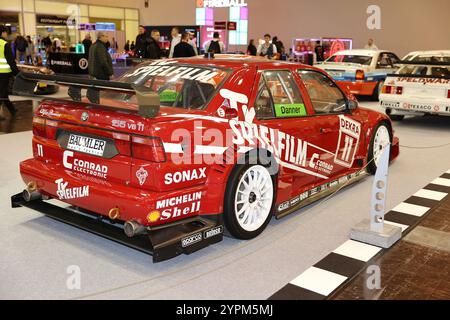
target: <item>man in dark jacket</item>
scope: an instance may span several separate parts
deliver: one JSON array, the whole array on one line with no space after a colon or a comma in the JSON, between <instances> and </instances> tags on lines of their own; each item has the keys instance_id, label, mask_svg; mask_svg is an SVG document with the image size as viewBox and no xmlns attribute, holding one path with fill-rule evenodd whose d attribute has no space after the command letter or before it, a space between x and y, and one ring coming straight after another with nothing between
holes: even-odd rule
<instances>
[{"instance_id":1,"label":"man in dark jacket","mask_svg":"<svg viewBox=\"0 0 450 320\"><path fill-rule=\"evenodd\" d=\"M84 41L83 39L82 43L84 47L84 52L87 54L89 54L90 46L91 48L92 44L91 36L88 32L85 36Z\"/></svg>"},{"instance_id":2,"label":"man in dark jacket","mask_svg":"<svg viewBox=\"0 0 450 320\"><path fill-rule=\"evenodd\" d=\"M103 32L98 32L97 36L97 40L91 47L89 53L88 65L89 75L95 79L102 80L110 80L110 77L114 74L112 62L112 59L107 50L106 45L108 41L108 35ZM90 89L92 90L88 90L87 95L88 99L93 103L99 103L99 91Z\"/></svg>"},{"instance_id":3,"label":"man in dark jacket","mask_svg":"<svg viewBox=\"0 0 450 320\"><path fill-rule=\"evenodd\" d=\"M182 34L180 43L175 46L173 56L174 58L191 57L195 56L196 55L193 47L189 43L189 37L190 37L189 33L185 32L182 33Z\"/></svg>"},{"instance_id":4,"label":"man in dark jacket","mask_svg":"<svg viewBox=\"0 0 450 320\"><path fill-rule=\"evenodd\" d=\"M149 55L147 51L147 48L151 40L150 41L150 37L143 25L139 26L139 33L136 38L135 47L135 53L136 57L141 58L149 58Z\"/></svg>"},{"instance_id":5,"label":"man in dark jacket","mask_svg":"<svg viewBox=\"0 0 450 320\"><path fill-rule=\"evenodd\" d=\"M161 50L159 41L160 39L160 33L159 31L155 29L156 30L152 30L151 35L147 48L148 58L151 59L161 59L162 55L162 51Z\"/></svg>"},{"instance_id":6,"label":"man in dark jacket","mask_svg":"<svg viewBox=\"0 0 450 320\"><path fill-rule=\"evenodd\" d=\"M0 105L4 104L9 111L13 117L16 113L16 109L10 100L8 95L9 83L11 77L16 75L19 71L16 65L11 47L11 45L6 41L8 30L4 25L0 25Z\"/></svg>"}]
</instances>

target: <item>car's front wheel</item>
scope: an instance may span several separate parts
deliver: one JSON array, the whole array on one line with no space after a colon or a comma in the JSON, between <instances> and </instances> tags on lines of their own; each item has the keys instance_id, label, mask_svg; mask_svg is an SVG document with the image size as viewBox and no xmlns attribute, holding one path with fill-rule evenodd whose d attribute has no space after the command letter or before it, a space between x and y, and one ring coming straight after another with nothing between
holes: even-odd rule
<instances>
[{"instance_id":1,"label":"car's front wheel","mask_svg":"<svg viewBox=\"0 0 450 320\"><path fill-rule=\"evenodd\" d=\"M390 148L391 138L391 134L390 130L387 125L383 121L376 126L373 134L369 148L368 157L368 164L367 169L370 174L375 174L380 160L383 152L386 147Z\"/></svg>"},{"instance_id":2,"label":"car's front wheel","mask_svg":"<svg viewBox=\"0 0 450 320\"><path fill-rule=\"evenodd\" d=\"M247 165L240 165L235 167L228 182L224 199L224 219L225 225L232 236L239 239L250 239L259 235L267 226L271 218L272 209L275 198L275 192L273 176L269 172L268 168L259 164L253 165L245 164Z\"/></svg>"}]
</instances>

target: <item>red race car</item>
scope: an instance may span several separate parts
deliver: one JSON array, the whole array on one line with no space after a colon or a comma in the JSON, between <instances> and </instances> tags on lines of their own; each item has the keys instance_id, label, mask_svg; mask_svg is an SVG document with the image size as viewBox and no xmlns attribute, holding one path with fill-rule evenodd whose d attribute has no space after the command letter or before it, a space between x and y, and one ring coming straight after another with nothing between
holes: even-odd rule
<instances>
[{"instance_id":1,"label":"red race car","mask_svg":"<svg viewBox=\"0 0 450 320\"><path fill-rule=\"evenodd\" d=\"M377 162L384 147L391 146L391 160L399 155L398 139L394 137L391 122L386 115L360 107L352 95L341 88L324 72L314 67L249 58L227 59L217 57L151 61L140 64L115 81L87 80L65 76L21 75L24 80L42 81L101 91L99 104L82 101L44 100L36 111L33 121L33 158L21 162L20 171L26 186L25 192L12 196L13 207L24 206L37 210L57 219L153 255L154 261L161 261L183 253L189 253L221 240L225 231L238 239L250 239L260 235L272 217L282 217L375 171ZM49 199L57 199L70 205L65 208L52 203Z\"/></svg>"}]
</instances>

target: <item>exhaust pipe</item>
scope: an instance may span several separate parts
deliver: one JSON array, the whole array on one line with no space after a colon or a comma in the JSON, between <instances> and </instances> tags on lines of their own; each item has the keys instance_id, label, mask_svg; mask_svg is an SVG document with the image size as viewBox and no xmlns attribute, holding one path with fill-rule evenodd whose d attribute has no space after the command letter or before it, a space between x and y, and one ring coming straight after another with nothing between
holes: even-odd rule
<instances>
[{"instance_id":1,"label":"exhaust pipe","mask_svg":"<svg viewBox=\"0 0 450 320\"><path fill-rule=\"evenodd\" d=\"M141 235L146 233L146 227L133 220L125 222L124 227L124 231L127 236L131 238L137 235Z\"/></svg>"},{"instance_id":2,"label":"exhaust pipe","mask_svg":"<svg viewBox=\"0 0 450 320\"><path fill-rule=\"evenodd\" d=\"M38 200L42 199L42 195L41 193L37 191L32 191L31 193L28 189L24 189L22 194L25 201L28 202L36 200Z\"/></svg>"},{"instance_id":3,"label":"exhaust pipe","mask_svg":"<svg viewBox=\"0 0 450 320\"><path fill-rule=\"evenodd\" d=\"M22 194L25 201L28 202L42 199L42 195L37 189L37 183L34 181L30 181L27 185L26 189L24 189Z\"/></svg>"}]
</instances>

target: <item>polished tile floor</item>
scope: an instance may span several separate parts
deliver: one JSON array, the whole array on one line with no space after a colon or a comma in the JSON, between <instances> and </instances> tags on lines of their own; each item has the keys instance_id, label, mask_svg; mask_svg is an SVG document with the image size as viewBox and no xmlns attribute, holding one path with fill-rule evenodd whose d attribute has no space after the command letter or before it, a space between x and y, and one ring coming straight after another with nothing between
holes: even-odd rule
<instances>
[{"instance_id":1,"label":"polished tile floor","mask_svg":"<svg viewBox=\"0 0 450 320\"><path fill-rule=\"evenodd\" d=\"M332 298L339 300L359 299L400 300L431 299L450 300L450 197L425 218L419 225L397 244L374 262L381 270L381 289L368 289L367 282L372 274L363 272L359 275L345 288Z\"/></svg>"},{"instance_id":2,"label":"polished tile floor","mask_svg":"<svg viewBox=\"0 0 450 320\"><path fill-rule=\"evenodd\" d=\"M33 108L38 104L32 100L16 100L13 102L17 110L16 116L12 116L5 107L0 107L0 134L19 132L31 130L32 126Z\"/></svg>"}]
</instances>

